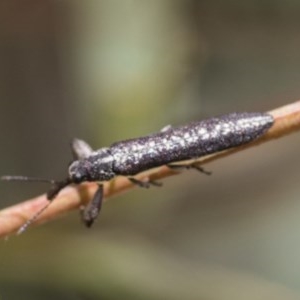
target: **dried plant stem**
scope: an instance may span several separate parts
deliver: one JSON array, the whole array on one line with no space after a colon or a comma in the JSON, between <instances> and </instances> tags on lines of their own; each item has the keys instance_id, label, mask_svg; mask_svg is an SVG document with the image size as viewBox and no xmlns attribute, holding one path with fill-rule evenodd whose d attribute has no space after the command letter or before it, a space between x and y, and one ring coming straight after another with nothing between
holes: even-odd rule
<instances>
[{"instance_id":1,"label":"dried plant stem","mask_svg":"<svg viewBox=\"0 0 300 300\"><path fill-rule=\"evenodd\" d=\"M275 119L275 123L269 131L260 139L251 143L232 149L211 155L200 158L197 162L202 165L212 161L257 145L264 142L289 134L300 129L300 100L293 103L268 112L273 115ZM78 208L82 205L86 205L96 191L98 187L96 183L83 183L82 185L67 187L57 196L53 202L41 215L35 223L36 225L58 217L63 214ZM0 211L0 237L6 236L15 232L30 218L39 210L48 203L45 195L43 195L29 200L7 208ZM104 184L104 190L105 200L114 195L132 188L136 186L125 177L116 177L118 178ZM169 176L176 175L181 173L165 166L140 173L136 178L143 180L143 179L160 180Z\"/></svg>"}]
</instances>

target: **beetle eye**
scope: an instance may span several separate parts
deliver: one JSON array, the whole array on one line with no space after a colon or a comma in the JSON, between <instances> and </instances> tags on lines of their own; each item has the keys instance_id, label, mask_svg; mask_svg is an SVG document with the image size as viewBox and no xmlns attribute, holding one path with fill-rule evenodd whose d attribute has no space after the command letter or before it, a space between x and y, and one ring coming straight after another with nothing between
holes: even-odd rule
<instances>
[{"instance_id":1,"label":"beetle eye","mask_svg":"<svg viewBox=\"0 0 300 300\"><path fill-rule=\"evenodd\" d=\"M74 183L79 183L83 181L83 176L78 172L77 172L73 174L72 179Z\"/></svg>"}]
</instances>

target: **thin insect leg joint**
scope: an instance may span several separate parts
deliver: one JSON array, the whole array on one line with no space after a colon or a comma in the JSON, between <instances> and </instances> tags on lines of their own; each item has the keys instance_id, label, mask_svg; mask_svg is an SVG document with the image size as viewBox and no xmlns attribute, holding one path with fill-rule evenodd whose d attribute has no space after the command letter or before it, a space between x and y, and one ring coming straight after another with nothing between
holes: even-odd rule
<instances>
[{"instance_id":1,"label":"thin insect leg joint","mask_svg":"<svg viewBox=\"0 0 300 300\"><path fill-rule=\"evenodd\" d=\"M204 174L209 176L210 175L212 174L212 171L209 171L202 167L203 166L198 165L195 163L192 164L188 166L187 167L187 168L191 168L196 170Z\"/></svg>"}]
</instances>

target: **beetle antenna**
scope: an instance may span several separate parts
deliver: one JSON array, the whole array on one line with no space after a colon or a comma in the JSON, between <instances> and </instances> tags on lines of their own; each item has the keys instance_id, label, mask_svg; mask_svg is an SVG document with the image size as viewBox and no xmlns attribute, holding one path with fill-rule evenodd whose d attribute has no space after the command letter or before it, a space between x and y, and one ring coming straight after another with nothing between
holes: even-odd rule
<instances>
[{"instance_id":1,"label":"beetle antenna","mask_svg":"<svg viewBox=\"0 0 300 300\"><path fill-rule=\"evenodd\" d=\"M38 211L20 227L17 233L18 234L20 234L24 232L33 222L37 220L37 219L48 207L51 203L52 201L62 189L71 183L71 181L68 177L67 179L61 181L38 179L38 181L49 182L53 184L52 188L47 192L47 198L49 201L47 204ZM14 178L23 177L21 176L11 176ZM30 180L33 179L33 182L35 178L29 178ZM26 178L25 181L29 181ZM27 178L29 177L24 177Z\"/></svg>"},{"instance_id":2,"label":"beetle antenna","mask_svg":"<svg viewBox=\"0 0 300 300\"><path fill-rule=\"evenodd\" d=\"M2 176L0 179L6 181L17 181L38 182L44 182L52 184L52 188L47 192L47 198L50 202L48 203L38 211L29 219L21 226L17 232L17 234L22 234L32 223L36 221L39 216L46 210L51 203L51 200L53 200L61 190L72 182L69 178L64 179L66 180L59 181L51 179L40 178L23 176Z\"/></svg>"},{"instance_id":3,"label":"beetle antenna","mask_svg":"<svg viewBox=\"0 0 300 300\"><path fill-rule=\"evenodd\" d=\"M49 203L48 203L38 211L29 219L21 226L17 232L17 235L19 235L26 231L29 226L46 210L51 203L50 201Z\"/></svg>"},{"instance_id":4,"label":"beetle antenna","mask_svg":"<svg viewBox=\"0 0 300 300\"><path fill-rule=\"evenodd\" d=\"M37 182L45 182L53 184L59 183L56 180L43 178L34 177L22 176L13 176L7 175L9 176L2 176L0 179L4 181L20 181Z\"/></svg>"}]
</instances>

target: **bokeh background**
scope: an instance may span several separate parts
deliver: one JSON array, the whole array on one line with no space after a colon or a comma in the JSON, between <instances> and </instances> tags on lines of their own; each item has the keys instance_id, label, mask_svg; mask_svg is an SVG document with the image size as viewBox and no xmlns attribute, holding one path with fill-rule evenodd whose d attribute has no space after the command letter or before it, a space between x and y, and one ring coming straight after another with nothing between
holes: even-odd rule
<instances>
[{"instance_id":1,"label":"bokeh background","mask_svg":"<svg viewBox=\"0 0 300 300\"><path fill-rule=\"evenodd\" d=\"M1 0L0 5L0 173L59 178L65 177L67 166L71 159L69 141L74 137L83 138L97 149L124 138L135 137L154 132L168 124L177 125L215 115L236 111L266 111L300 99L300 2L295 0L209 1L183 0L148 1L140 0L75 1L59 0ZM300 299L300 190L299 133L281 139L207 165L207 169L213 171L213 176L205 176L192 171L165 180L163 189L138 189L111 199L104 205L101 216L91 231L83 227L76 212L42 226L28 230L25 234L0 241L0 299L67 299L82 300L107 299L206 299L211 300ZM21 183L0 183L1 208L3 208L47 191L48 185Z\"/></svg>"}]
</instances>

